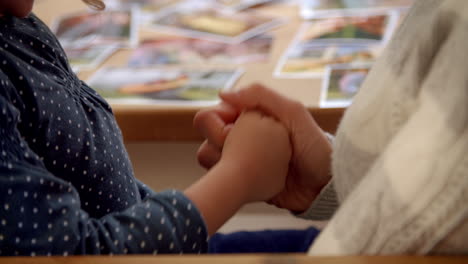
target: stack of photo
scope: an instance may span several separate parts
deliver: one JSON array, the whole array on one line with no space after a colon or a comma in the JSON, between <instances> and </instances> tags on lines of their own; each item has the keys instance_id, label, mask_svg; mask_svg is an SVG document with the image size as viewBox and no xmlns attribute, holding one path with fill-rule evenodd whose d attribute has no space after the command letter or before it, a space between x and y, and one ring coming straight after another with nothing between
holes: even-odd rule
<instances>
[{"instance_id":1,"label":"stack of photo","mask_svg":"<svg viewBox=\"0 0 468 264\"><path fill-rule=\"evenodd\" d=\"M89 85L112 103L183 105L201 106L218 102L219 90L230 89L243 73L242 65L255 62L259 63L268 60L273 38L268 31L284 23L283 19L266 15L250 10L250 7L271 2L266 0L252 0L242 1L224 0L202 1L152 0L108 0L106 11L102 12L85 11L80 13L70 14L60 18L55 22L53 28L64 48L75 72L95 69L119 49L132 49L127 65L115 67L101 67L88 81ZM138 34L142 29L153 33L154 37L142 39Z\"/></svg>"}]
</instances>

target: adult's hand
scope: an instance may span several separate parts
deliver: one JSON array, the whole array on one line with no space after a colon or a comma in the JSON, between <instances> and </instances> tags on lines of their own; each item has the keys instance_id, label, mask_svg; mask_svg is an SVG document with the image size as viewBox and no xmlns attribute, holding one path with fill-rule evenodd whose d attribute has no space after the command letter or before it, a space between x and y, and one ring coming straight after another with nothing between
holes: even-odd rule
<instances>
[{"instance_id":1,"label":"adult's hand","mask_svg":"<svg viewBox=\"0 0 468 264\"><path fill-rule=\"evenodd\" d=\"M273 117L282 123L288 131L292 145L292 156L285 189L271 200L271 203L281 208L285 208L297 212L301 212L307 209L323 187L328 183L331 177L330 169L331 157L331 145L321 129L307 110L301 103L285 97L259 84L255 84L239 91L219 94L224 102L216 107L199 112L194 121L195 126L200 130L207 140L201 146L198 153L198 158L201 164L208 169L218 161L227 133L228 135L231 124L243 110L256 110Z\"/></svg>"}]
</instances>

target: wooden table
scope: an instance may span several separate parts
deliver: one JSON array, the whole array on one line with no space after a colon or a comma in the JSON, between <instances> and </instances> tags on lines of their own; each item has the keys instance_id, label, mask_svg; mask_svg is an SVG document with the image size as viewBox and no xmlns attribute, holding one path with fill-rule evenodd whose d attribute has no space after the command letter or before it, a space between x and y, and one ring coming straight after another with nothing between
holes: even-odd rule
<instances>
[{"instance_id":1,"label":"wooden table","mask_svg":"<svg viewBox=\"0 0 468 264\"><path fill-rule=\"evenodd\" d=\"M274 4L257 8L257 10L268 14L279 14L288 19L287 23L272 32L275 38L272 49L270 58L267 63L257 63L241 66L246 72L235 85L234 89L240 89L254 82L260 82L277 91L306 105L322 128L331 133L335 132L338 123L345 109L322 109L317 107L320 95L321 79L281 79L273 78L272 73L279 59L293 38L302 21L298 16L298 11L296 6L284 4ZM159 140L163 141L200 140L200 135L192 128L192 119L199 108L186 108L151 105L112 105L118 122L123 132L126 141L144 141ZM42 0L36 2L34 12L49 25L56 17L67 13L85 9L87 7L79 0ZM119 66L125 64L131 52L130 50L121 50L104 63L108 66ZM139 33L142 39L154 38L158 34L153 31L143 30ZM80 77L86 80L94 71L80 72Z\"/></svg>"},{"instance_id":2,"label":"wooden table","mask_svg":"<svg viewBox=\"0 0 468 264\"><path fill-rule=\"evenodd\" d=\"M198 264L375 264L464 264L468 263L468 257L408 257L404 256L398 257L309 257L302 255L245 255L203 256L195 256L185 255L183 256L132 256L110 257L54 257L50 258L40 257L30 258L32 257L18 258L0 258L0 264L82 264L187 264L191 263Z\"/></svg>"},{"instance_id":3,"label":"wooden table","mask_svg":"<svg viewBox=\"0 0 468 264\"><path fill-rule=\"evenodd\" d=\"M50 258L38 257L32 258L28 257L24 258L0 258L0 264L48 264L52 263L57 264L153 264L248 264L343 264L424 264L464 264L468 263L468 257L367 257L309 257L302 255L239 255L209 256L195 256L185 255L183 256L133 256L111 257L54 257Z\"/></svg>"}]
</instances>

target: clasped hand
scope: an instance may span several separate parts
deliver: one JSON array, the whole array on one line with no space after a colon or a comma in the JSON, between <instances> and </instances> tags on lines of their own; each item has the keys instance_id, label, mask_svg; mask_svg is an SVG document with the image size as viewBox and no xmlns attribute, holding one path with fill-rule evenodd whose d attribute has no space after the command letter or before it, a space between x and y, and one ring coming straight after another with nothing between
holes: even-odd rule
<instances>
[{"instance_id":1,"label":"clasped hand","mask_svg":"<svg viewBox=\"0 0 468 264\"><path fill-rule=\"evenodd\" d=\"M198 152L197 156L200 164L208 169L221 162L235 164L246 174L245 179L248 183L245 187L251 196L251 201L262 200L295 212L301 212L307 209L325 185L330 181L331 145L321 129L303 105L258 84L256 84L239 91L220 94L223 102L216 106L198 112L194 120L194 126L201 132L205 139ZM257 182L253 181L251 177L258 177ZM283 136L281 130L285 131ZM251 185L249 181L255 182Z\"/></svg>"}]
</instances>

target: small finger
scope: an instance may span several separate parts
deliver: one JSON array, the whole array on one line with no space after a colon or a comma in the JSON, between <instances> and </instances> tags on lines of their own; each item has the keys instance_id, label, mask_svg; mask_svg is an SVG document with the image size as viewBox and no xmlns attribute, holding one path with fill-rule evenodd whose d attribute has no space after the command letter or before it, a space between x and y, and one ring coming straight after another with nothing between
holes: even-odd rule
<instances>
[{"instance_id":1,"label":"small finger","mask_svg":"<svg viewBox=\"0 0 468 264\"><path fill-rule=\"evenodd\" d=\"M221 157L221 150L219 149L215 146L211 144L206 140L205 140L200 147L197 153L197 158L200 165L205 168L208 169L212 168L213 166L217 164Z\"/></svg>"},{"instance_id":2,"label":"small finger","mask_svg":"<svg viewBox=\"0 0 468 264\"><path fill-rule=\"evenodd\" d=\"M225 127L230 124L234 122L237 118L238 114L236 110L230 106L226 104L221 104L213 108L206 109L201 111L197 113L194 119L194 127L213 145L219 148L222 148L227 134L226 135Z\"/></svg>"}]
</instances>

